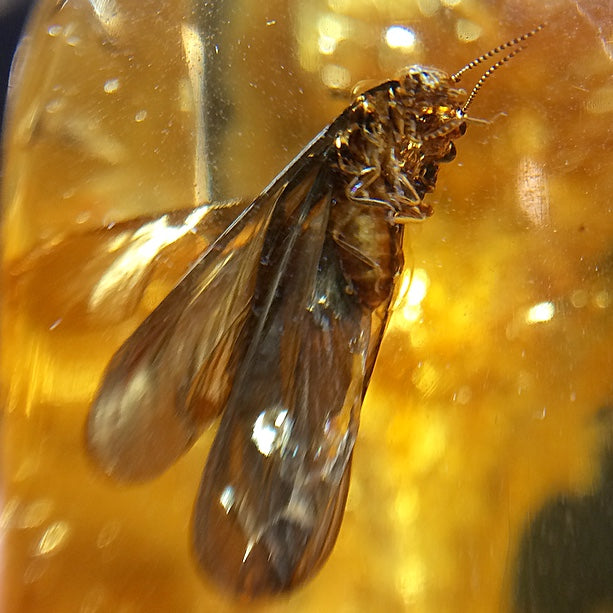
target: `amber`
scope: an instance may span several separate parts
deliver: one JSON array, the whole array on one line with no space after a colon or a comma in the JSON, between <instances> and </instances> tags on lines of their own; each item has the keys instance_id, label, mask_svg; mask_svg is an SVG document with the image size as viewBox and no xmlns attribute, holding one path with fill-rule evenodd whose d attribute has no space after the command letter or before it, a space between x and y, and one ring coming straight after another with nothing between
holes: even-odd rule
<instances>
[{"instance_id":1,"label":"amber","mask_svg":"<svg viewBox=\"0 0 613 613\"><path fill-rule=\"evenodd\" d=\"M613 397L613 331L611 275L613 165L610 11L595 2L564 2L433 0L333 0L261 2L116 1L83 3L45 0L34 11L14 66L3 148L2 221L2 582L0 609L7 612L78 611L327 611L508 612L521 607L521 544L529 524L551 500L565 500L566 511L600 497L602 454L611 444L611 424L601 416ZM355 84L380 82L398 74L405 65L419 63L453 71L486 50L545 21L548 27L488 81L471 106L471 114L486 121L469 125L454 162L441 167L436 191L426 197L434 216L406 229L404 276L363 409L344 522L333 553L312 581L285 597L251 606L223 595L199 570L190 549L190 517L212 432L159 478L131 487L106 478L87 457L83 435L87 413L103 371L115 349L173 286L209 237L193 235L184 250L164 256L130 302L119 286L92 310L92 288L121 239L165 211L187 210L206 200L246 199L258 193L348 102ZM557 591L577 593L586 557Z\"/></svg>"}]
</instances>

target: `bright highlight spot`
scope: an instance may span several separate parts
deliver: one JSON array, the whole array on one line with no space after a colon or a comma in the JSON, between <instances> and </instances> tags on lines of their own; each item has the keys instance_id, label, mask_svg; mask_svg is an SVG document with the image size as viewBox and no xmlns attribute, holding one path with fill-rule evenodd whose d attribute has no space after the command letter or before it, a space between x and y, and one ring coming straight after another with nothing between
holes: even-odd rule
<instances>
[{"instance_id":1,"label":"bright highlight spot","mask_svg":"<svg viewBox=\"0 0 613 613\"><path fill-rule=\"evenodd\" d=\"M420 11L425 17L429 17L435 14L440 8L440 0L417 0L417 5Z\"/></svg>"},{"instance_id":2,"label":"bright highlight spot","mask_svg":"<svg viewBox=\"0 0 613 613\"><path fill-rule=\"evenodd\" d=\"M332 38L338 41L345 39L350 35L352 29L350 21L342 16L331 14L325 14L320 17L318 21L318 31L320 35Z\"/></svg>"},{"instance_id":3,"label":"bright highlight spot","mask_svg":"<svg viewBox=\"0 0 613 613\"><path fill-rule=\"evenodd\" d=\"M396 320L398 324L402 326L401 321L405 324L409 323L413 323L421 317L422 312L421 305L427 294L430 282L427 272L423 269L416 269L413 271L407 271L403 274L398 295L393 308L403 320Z\"/></svg>"},{"instance_id":4,"label":"bright highlight spot","mask_svg":"<svg viewBox=\"0 0 613 613\"><path fill-rule=\"evenodd\" d=\"M527 311L525 319L528 324L539 323L550 321L553 317L555 313L555 305L551 302L543 302L533 306Z\"/></svg>"},{"instance_id":5,"label":"bright highlight spot","mask_svg":"<svg viewBox=\"0 0 613 613\"><path fill-rule=\"evenodd\" d=\"M423 561L418 555L414 554L407 559L407 560L400 569L399 574L399 589L401 596L406 604L415 605L419 596L423 594L424 587L426 583L426 569Z\"/></svg>"},{"instance_id":6,"label":"bright highlight spot","mask_svg":"<svg viewBox=\"0 0 613 613\"><path fill-rule=\"evenodd\" d=\"M89 298L89 307L92 311L100 307L106 301L114 296L120 296L138 283L146 272L151 262L157 257L161 250L192 230L202 219L211 208L205 205L194 210L188 217L182 225L175 226L168 223L168 218L165 216L145 224L131 236L127 234L121 234L109 245L109 252L115 252L125 246L125 251L117 256L113 264L109 266L96 285Z\"/></svg>"},{"instance_id":7,"label":"bright highlight spot","mask_svg":"<svg viewBox=\"0 0 613 613\"><path fill-rule=\"evenodd\" d=\"M115 93L119 88L119 80L116 78L112 79L110 79L106 81L104 85L104 89L105 93Z\"/></svg>"},{"instance_id":8,"label":"bright highlight spot","mask_svg":"<svg viewBox=\"0 0 613 613\"><path fill-rule=\"evenodd\" d=\"M477 24L471 21L464 19L459 19L456 25L456 35L459 40L463 42L472 42L477 40L481 36L482 28Z\"/></svg>"},{"instance_id":9,"label":"bright highlight spot","mask_svg":"<svg viewBox=\"0 0 613 613\"><path fill-rule=\"evenodd\" d=\"M547 178L543 165L526 157L521 160L518 171L517 190L517 194L519 206L523 210L530 222L537 226L544 225L549 221L550 211L549 192Z\"/></svg>"},{"instance_id":10,"label":"bright highlight spot","mask_svg":"<svg viewBox=\"0 0 613 613\"><path fill-rule=\"evenodd\" d=\"M406 298L407 305L412 306L418 306L425 298L429 285L429 278L426 271L423 269L417 269L412 276Z\"/></svg>"},{"instance_id":11,"label":"bright highlight spot","mask_svg":"<svg viewBox=\"0 0 613 613\"><path fill-rule=\"evenodd\" d=\"M63 521L57 521L49 526L45 531L39 541L36 551L36 555L47 555L55 552L61 548L66 543L70 531L67 523Z\"/></svg>"},{"instance_id":12,"label":"bright highlight spot","mask_svg":"<svg viewBox=\"0 0 613 613\"><path fill-rule=\"evenodd\" d=\"M415 33L410 29L404 26L395 25L388 28L385 34L385 39L388 46L394 49L402 49L406 50L410 49L415 45L416 37Z\"/></svg>"},{"instance_id":13,"label":"bright highlight spot","mask_svg":"<svg viewBox=\"0 0 613 613\"><path fill-rule=\"evenodd\" d=\"M325 55L329 55L333 54L337 47L338 40L336 38L321 34L318 41L318 47L321 54Z\"/></svg>"},{"instance_id":14,"label":"bright highlight spot","mask_svg":"<svg viewBox=\"0 0 613 613\"><path fill-rule=\"evenodd\" d=\"M253 427L251 439L262 455L270 456L273 452L283 447L287 442L291 433L291 421L288 417L288 413L287 409L276 407L261 412L256 419Z\"/></svg>"},{"instance_id":15,"label":"bright highlight spot","mask_svg":"<svg viewBox=\"0 0 613 613\"><path fill-rule=\"evenodd\" d=\"M235 492L233 486L227 485L223 490L220 496L220 502L226 512L229 512L234 504L235 500Z\"/></svg>"},{"instance_id":16,"label":"bright highlight spot","mask_svg":"<svg viewBox=\"0 0 613 613\"><path fill-rule=\"evenodd\" d=\"M328 88L335 89L347 89L351 84L351 74L346 68L336 65L325 65L321 71L321 77L322 81Z\"/></svg>"},{"instance_id":17,"label":"bright highlight spot","mask_svg":"<svg viewBox=\"0 0 613 613\"><path fill-rule=\"evenodd\" d=\"M425 398L433 395L438 388L438 384L441 378L441 374L434 365L429 362L422 362L419 367L415 369L412 376L412 380L415 386Z\"/></svg>"}]
</instances>

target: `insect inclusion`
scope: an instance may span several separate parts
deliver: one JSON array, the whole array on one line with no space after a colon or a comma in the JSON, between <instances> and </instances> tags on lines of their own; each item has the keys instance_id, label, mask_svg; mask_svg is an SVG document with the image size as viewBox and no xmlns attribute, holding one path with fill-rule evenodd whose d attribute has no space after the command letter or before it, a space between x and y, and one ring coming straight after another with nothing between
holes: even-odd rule
<instances>
[{"instance_id":1,"label":"insect inclusion","mask_svg":"<svg viewBox=\"0 0 613 613\"><path fill-rule=\"evenodd\" d=\"M402 243L404 223L425 219L433 212L424 197L435 189L439 164L455 159L455 140L465 133L470 105L488 77L522 49L522 43L541 30L543 25L480 56L452 75L435 68L411 66L398 78L364 92L304 149L272 183L226 227L195 261L189 272L116 352L106 369L88 418L86 436L89 453L100 468L114 479L137 482L158 475L185 453L214 418L221 414L221 423L208 457L193 512L193 552L204 572L227 591L253 597L287 591L312 576L329 555L341 526L360 411L390 311L395 285L403 266ZM486 70L468 95L456 86L465 73L503 51L504 56Z\"/></svg>"}]
</instances>

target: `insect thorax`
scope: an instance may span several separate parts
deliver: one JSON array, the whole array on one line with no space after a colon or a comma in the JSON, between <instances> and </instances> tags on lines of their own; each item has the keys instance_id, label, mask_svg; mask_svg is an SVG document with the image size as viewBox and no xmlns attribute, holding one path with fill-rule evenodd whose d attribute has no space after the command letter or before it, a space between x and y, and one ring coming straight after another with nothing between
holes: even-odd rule
<instances>
[{"instance_id":1,"label":"insect thorax","mask_svg":"<svg viewBox=\"0 0 613 613\"><path fill-rule=\"evenodd\" d=\"M431 214L431 207L423 202L424 195L434 190L439 163L452 160L456 152L452 142L464 133L465 126L461 116L462 103L465 98L464 91L455 88L448 75L440 70L413 65L405 70L398 81L391 81L361 94L343 115L346 121L337 132L335 140L338 167L342 176L346 195L350 198L386 207L394 217L423 219Z\"/></svg>"},{"instance_id":2,"label":"insect thorax","mask_svg":"<svg viewBox=\"0 0 613 613\"><path fill-rule=\"evenodd\" d=\"M399 223L424 219L432 213L432 209L424 200L424 196L435 188L439 163L452 160L455 155L453 140L463 134L465 127L460 115L464 92L454 88L449 76L442 71L418 66L407 68L398 81L391 81L361 94L340 118L334 140L337 158L337 184L335 188L335 204L332 211L331 232L342 252L343 266L362 302L373 308L389 297L393 284L393 280L402 264Z\"/></svg>"}]
</instances>

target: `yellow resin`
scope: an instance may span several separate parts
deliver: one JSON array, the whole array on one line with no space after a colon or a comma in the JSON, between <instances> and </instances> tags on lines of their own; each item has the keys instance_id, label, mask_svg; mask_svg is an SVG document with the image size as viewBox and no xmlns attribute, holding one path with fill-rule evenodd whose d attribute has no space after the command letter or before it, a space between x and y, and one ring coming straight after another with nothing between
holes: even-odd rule
<instances>
[{"instance_id":1,"label":"yellow resin","mask_svg":"<svg viewBox=\"0 0 613 613\"><path fill-rule=\"evenodd\" d=\"M64 611L413 611L421 613L510 611L519 543L523 529L551 495L584 495L597 489L599 455L608 430L595 416L613 397L613 296L610 248L613 243L610 49L598 15L559 4L505 0L505 10L489 2L372 0L255 2L226 1L217 12L180 2L57 3L47 0L34 13L16 64L4 137L2 301L3 505L0 520L3 571L0 608L8 613ZM103 369L118 346L167 293L211 237L191 236L159 263L135 304L122 299L121 283L113 276L92 304L93 287L127 234L167 211L187 209L209 199L248 198L258 193L349 101L352 87L362 81L391 79L405 64L422 63L453 72L485 50L533 28L546 18L549 26L483 86L470 112L490 123L469 125L454 162L441 168L436 192L428 197L434 217L407 228L406 272L363 408L345 519L333 554L311 582L285 597L254 605L230 600L198 572L190 551L190 515L213 432L207 432L189 453L158 479L131 487L106 480L84 453L84 422ZM145 240L132 266L145 262L152 243ZM477 68L461 81L467 89L481 74ZM227 122L217 130L213 106Z\"/></svg>"}]
</instances>

